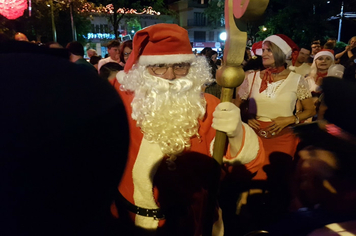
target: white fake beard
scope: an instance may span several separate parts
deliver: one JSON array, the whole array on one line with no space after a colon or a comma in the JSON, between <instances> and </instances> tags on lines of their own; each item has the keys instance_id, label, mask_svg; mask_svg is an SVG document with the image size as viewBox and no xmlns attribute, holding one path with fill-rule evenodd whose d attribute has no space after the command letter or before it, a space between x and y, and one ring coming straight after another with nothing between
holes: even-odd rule
<instances>
[{"instance_id":1,"label":"white fake beard","mask_svg":"<svg viewBox=\"0 0 356 236\"><path fill-rule=\"evenodd\" d=\"M140 127L145 139L159 145L163 153L170 156L178 154L191 147L191 137L198 135L199 124L198 120L204 117L206 110L206 101L202 92L202 87L205 83L210 82L209 67L201 67L206 64L204 63L199 67L199 71L192 65L187 76L170 81L156 76L150 75L145 66L138 65L125 76L121 82L123 90L130 90L135 92L134 98L131 104L132 108L132 118L137 121L137 126Z\"/></svg>"}]
</instances>

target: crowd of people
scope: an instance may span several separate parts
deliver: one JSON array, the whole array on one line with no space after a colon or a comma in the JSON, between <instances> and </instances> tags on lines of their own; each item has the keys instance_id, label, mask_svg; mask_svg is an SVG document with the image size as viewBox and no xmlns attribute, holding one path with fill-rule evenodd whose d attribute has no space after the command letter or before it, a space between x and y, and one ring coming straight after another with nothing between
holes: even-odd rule
<instances>
[{"instance_id":1,"label":"crowd of people","mask_svg":"<svg viewBox=\"0 0 356 236\"><path fill-rule=\"evenodd\" d=\"M226 235L328 235L334 232L356 233L356 181L354 172L356 148L356 127L353 119L355 111L349 105L356 95L355 63L356 36L351 38L348 45L339 53L335 48L336 40L330 39L322 46L319 40L313 40L309 46L297 46L290 37L280 34L272 35L246 49L243 66L246 76L242 84L235 91L233 101L220 103L221 87L216 81L217 71L225 64L216 51L206 48L196 56L192 50L187 30L175 24L156 24L136 32L133 40L122 42L115 40L108 43L108 57L101 59L94 49L87 49L88 60L84 58L84 48L81 43L74 41L63 47L56 42L41 46L30 43L24 34L18 32L12 40L0 35L0 48L1 66L3 73L1 91L2 128L1 169L1 208L6 216L1 222L0 235ZM228 141L224 150L223 164L219 165L213 157L216 131L224 132ZM15 71L19 61L26 76Z\"/></svg>"}]
</instances>

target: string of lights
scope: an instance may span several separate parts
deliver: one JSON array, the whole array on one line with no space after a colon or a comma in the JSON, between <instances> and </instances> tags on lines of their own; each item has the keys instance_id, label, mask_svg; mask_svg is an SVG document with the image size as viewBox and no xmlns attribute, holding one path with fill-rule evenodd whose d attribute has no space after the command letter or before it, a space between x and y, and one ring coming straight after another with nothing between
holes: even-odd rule
<instances>
[{"instance_id":1,"label":"string of lights","mask_svg":"<svg viewBox=\"0 0 356 236\"><path fill-rule=\"evenodd\" d=\"M113 4L109 4L105 6L99 5L101 6L96 6L92 3L85 3L81 9L78 9L78 12L85 13L83 12L95 13L102 14L100 13L109 14L113 14L115 10ZM152 9L152 7L145 8L140 12L137 11L139 10L126 8L122 7L124 8L118 8L116 11L116 13L121 14L134 14L141 15L145 14L154 15L160 15L160 12L158 12Z\"/></svg>"}]
</instances>

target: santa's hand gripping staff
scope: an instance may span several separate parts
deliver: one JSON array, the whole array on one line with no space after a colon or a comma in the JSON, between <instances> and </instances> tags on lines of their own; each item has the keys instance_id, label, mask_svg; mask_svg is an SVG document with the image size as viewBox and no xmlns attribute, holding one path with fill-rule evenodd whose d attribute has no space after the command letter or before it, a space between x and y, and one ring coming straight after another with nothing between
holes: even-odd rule
<instances>
[{"instance_id":1,"label":"santa's hand gripping staff","mask_svg":"<svg viewBox=\"0 0 356 236\"><path fill-rule=\"evenodd\" d=\"M255 172L263 161L264 156L262 146L254 131L247 125L241 122L239 108L228 102L221 103L213 96L202 93L202 86L210 81L211 76L206 58L193 55L187 31L183 28L174 24L157 24L143 29L137 32L133 40L133 50L125 66L125 70L118 73L117 79L112 83L123 99L128 116L130 132L130 145L127 165L119 187L120 198L112 208L112 213L121 219L128 213L135 226L144 229L157 231L164 230L165 226L169 224L170 217L184 219L185 224L190 226L189 234L200 235L202 230L207 192L203 182L199 182L203 185L198 187L196 180L206 175L201 172L205 164L198 156L208 157L207 163L212 160L212 155L216 130L226 132L229 139L229 147L223 160L226 165L243 165L251 172ZM214 235L223 235L222 219L217 215L214 230ZM168 189L179 189L182 185L182 191L177 191L179 197L166 194ZM176 209L179 204L192 204L169 215L169 209ZM167 188L156 188L163 185L171 177L172 185ZM189 153L195 152L199 161L198 166L193 154L188 158L183 158ZM188 169L198 167L202 168L192 171ZM188 196L183 195L187 188L193 190L185 192ZM176 224L177 230L183 228ZM191 219L190 223L185 219ZM196 174L196 177L189 174Z\"/></svg>"}]
</instances>

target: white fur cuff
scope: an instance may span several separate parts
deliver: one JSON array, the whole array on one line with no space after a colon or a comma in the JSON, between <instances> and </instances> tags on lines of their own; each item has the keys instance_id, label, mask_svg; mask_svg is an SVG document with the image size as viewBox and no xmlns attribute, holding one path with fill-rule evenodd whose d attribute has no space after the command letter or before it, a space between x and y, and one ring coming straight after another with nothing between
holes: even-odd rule
<instances>
[{"instance_id":1,"label":"white fur cuff","mask_svg":"<svg viewBox=\"0 0 356 236\"><path fill-rule=\"evenodd\" d=\"M236 157L232 159L228 159L224 158L223 161L231 164L236 163L246 164L250 162L255 159L258 154L259 148L259 140L256 134L251 127L244 123L241 124L244 126L245 131L244 144L242 148Z\"/></svg>"}]
</instances>

